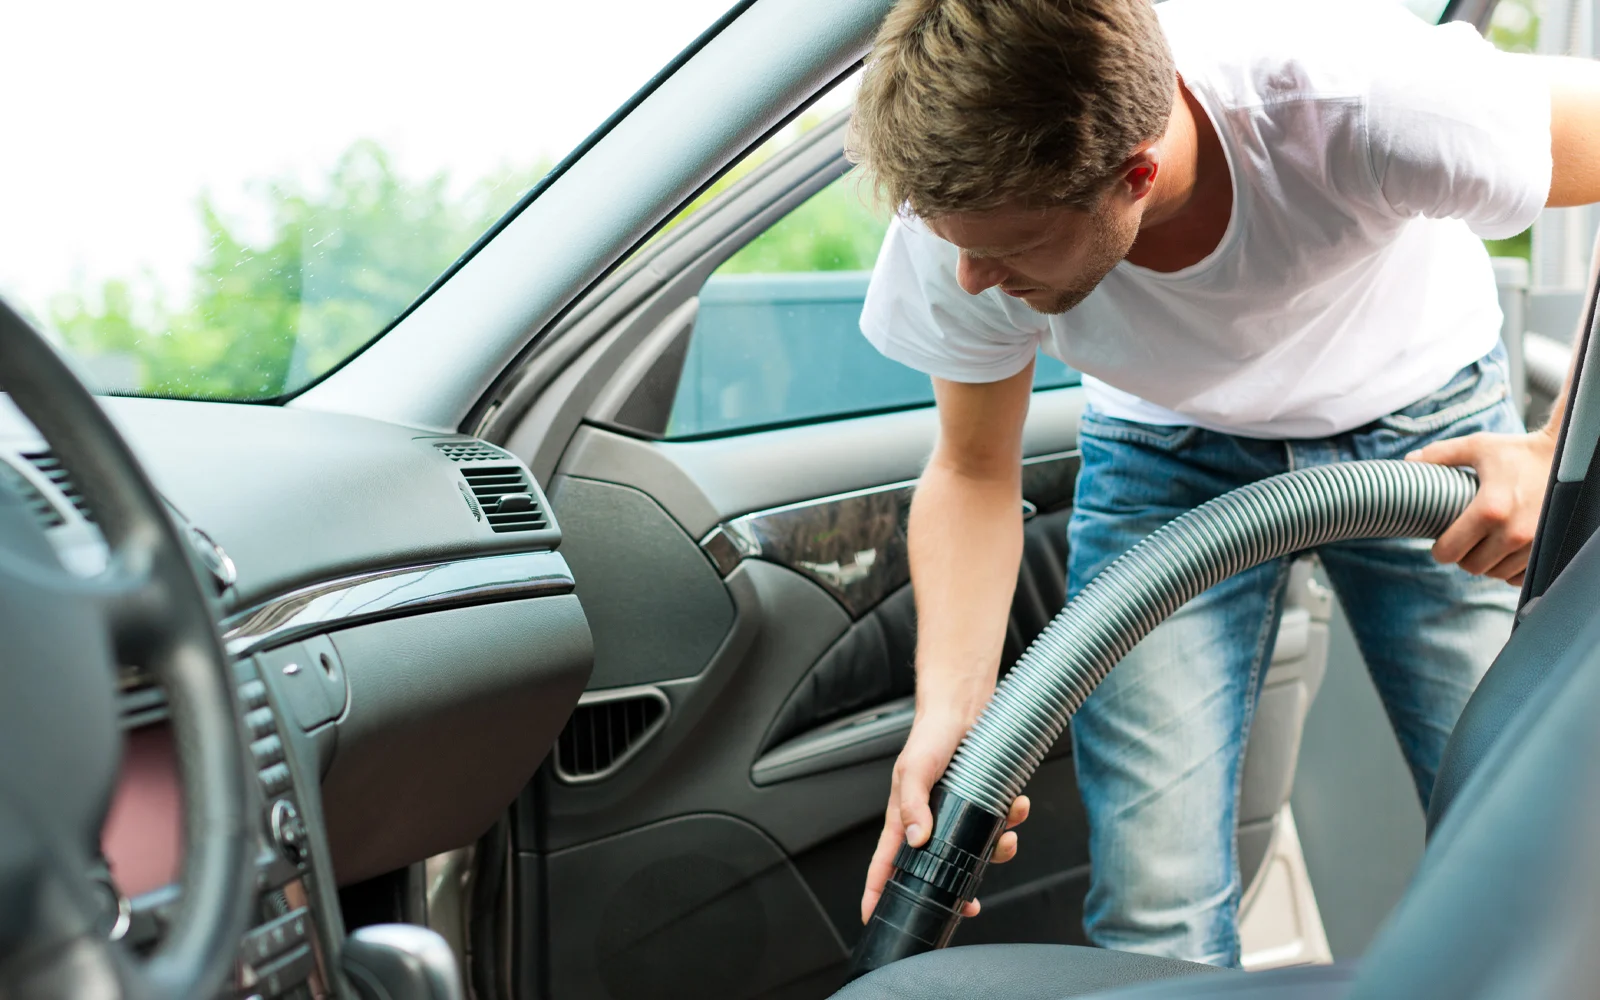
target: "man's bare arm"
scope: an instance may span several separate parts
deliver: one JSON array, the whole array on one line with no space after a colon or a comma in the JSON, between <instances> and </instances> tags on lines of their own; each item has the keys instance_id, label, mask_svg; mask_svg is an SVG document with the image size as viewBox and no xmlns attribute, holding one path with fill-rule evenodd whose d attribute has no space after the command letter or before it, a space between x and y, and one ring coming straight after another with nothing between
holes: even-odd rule
<instances>
[{"instance_id":1,"label":"man's bare arm","mask_svg":"<svg viewBox=\"0 0 1600 1000\"><path fill-rule=\"evenodd\" d=\"M932 831L928 794L994 689L1022 549L1021 488L1022 431L1031 394L1033 365L1001 383L969 384L934 379L940 422L939 440L918 485L912 505L908 539L918 621L916 712L912 730L894 769L884 828L869 871L862 904L862 921L868 918L891 872L893 857L903 839L919 847ZM1016 851L1016 834L1007 833L995 850L994 861L1007 861ZM1008 820L1012 826L1026 817L1027 800L1020 797Z\"/></svg>"},{"instance_id":2,"label":"man's bare arm","mask_svg":"<svg viewBox=\"0 0 1600 1000\"><path fill-rule=\"evenodd\" d=\"M1548 207L1567 207L1600 202L1600 62L1585 59L1540 57L1549 75L1551 90L1551 132L1553 168Z\"/></svg>"}]
</instances>

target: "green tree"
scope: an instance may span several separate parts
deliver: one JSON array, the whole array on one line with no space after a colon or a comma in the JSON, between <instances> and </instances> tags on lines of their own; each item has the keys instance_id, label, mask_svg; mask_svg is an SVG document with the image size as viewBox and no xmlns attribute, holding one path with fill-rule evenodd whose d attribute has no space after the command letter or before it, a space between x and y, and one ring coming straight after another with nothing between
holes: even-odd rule
<instances>
[{"instance_id":1,"label":"green tree","mask_svg":"<svg viewBox=\"0 0 1600 1000\"><path fill-rule=\"evenodd\" d=\"M206 245L195 266L192 302L171 310L159 290L142 317L128 280L109 280L92 293L69 292L50 303L53 325L67 347L85 359L121 362L131 373L127 384L107 388L167 396L244 399L271 398L326 372L389 324L547 169L542 164L531 170L504 170L453 196L443 172L414 183L398 174L390 157L378 144L362 140L341 155L323 184L313 191L292 180L273 181L259 189L270 224L267 239L254 243L205 196L198 202Z\"/></svg>"},{"instance_id":2,"label":"green tree","mask_svg":"<svg viewBox=\"0 0 1600 1000\"><path fill-rule=\"evenodd\" d=\"M719 269L719 273L762 273L864 270L871 269L888 226L887 214L876 208L859 172L853 171L819 191L728 259Z\"/></svg>"}]
</instances>

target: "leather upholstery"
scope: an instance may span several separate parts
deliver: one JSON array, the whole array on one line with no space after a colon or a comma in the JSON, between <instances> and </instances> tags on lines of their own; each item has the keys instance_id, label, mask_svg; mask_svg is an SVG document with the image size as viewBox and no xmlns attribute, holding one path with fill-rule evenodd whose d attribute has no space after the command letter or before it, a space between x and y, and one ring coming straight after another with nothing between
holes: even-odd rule
<instances>
[{"instance_id":1,"label":"leather upholstery","mask_svg":"<svg viewBox=\"0 0 1600 1000\"><path fill-rule=\"evenodd\" d=\"M999 944L952 948L928 953L889 965L851 983L835 996L840 1000L923 1000L1004 997L1008 1000L1051 1000L1081 996L1120 986L1151 980L1213 973L1224 979L1242 978L1242 974L1178 960L1078 946L1026 944Z\"/></svg>"},{"instance_id":2,"label":"leather upholstery","mask_svg":"<svg viewBox=\"0 0 1600 1000\"><path fill-rule=\"evenodd\" d=\"M1467 704L1445 748L1426 816L1430 837L1466 782L1495 744L1516 713L1539 688L1580 631L1596 614L1596 585L1600 583L1600 548L1587 544L1541 597L1525 608L1517 628Z\"/></svg>"},{"instance_id":3,"label":"leather upholstery","mask_svg":"<svg viewBox=\"0 0 1600 1000\"><path fill-rule=\"evenodd\" d=\"M1406 997L1473 998L1594 996L1600 974L1600 752L1600 616L1592 613L1544 672L1543 685L1526 691L1520 710L1510 717L1459 792L1434 834L1415 881L1366 957L1352 998ZM1558 580L1588 594L1590 607L1600 602L1600 539L1594 537ZM1518 629L1533 634L1572 628L1566 605L1538 603ZM1482 689L1472 700L1496 698Z\"/></svg>"},{"instance_id":4,"label":"leather upholstery","mask_svg":"<svg viewBox=\"0 0 1600 1000\"><path fill-rule=\"evenodd\" d=\"M880 602L846 630L804 676L779 711L762 744L764 752L810 730L862 710L911 695L914 690L915 612L912 588L908 584Z\"/></svg>"},{"instance_id":5,"label":"leather upholstery","mask_svg":"<svg viewBox=\"0 0 1600 1000\"><path fill-rule=\"evenodd\" d=\"M1165 979L1106 993L1095 993L1093 997L1120 1000L1335 1000L1346 996L1358 970L1354 964L1336 964L1329 966L1294 967L1255 973L1203 978Z\"/></svg>"}]
</instances>

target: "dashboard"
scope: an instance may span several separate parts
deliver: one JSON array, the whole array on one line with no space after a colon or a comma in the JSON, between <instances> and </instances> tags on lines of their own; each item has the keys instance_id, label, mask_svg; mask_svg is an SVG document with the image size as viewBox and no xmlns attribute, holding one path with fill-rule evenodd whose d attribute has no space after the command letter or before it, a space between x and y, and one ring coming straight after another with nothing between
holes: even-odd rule
<instances>
[{"instance_id":1,"label":"dashboard","mask_svg":"<svg viewBox=\"0 0 1600 1000\"><path fill-rule=\"evenodd\" d=\"M259 815L253 928L242 941L229 997L310 998L345 995L336 970L344 930L336 889L471 843L497 819L543 760L589 679L593 641L559 545L560 528L539 485L516 457L480 440L342 415L249 405L114 398L103 400L190 541L197 571L213 583L217 621L235 670L240 729L256 773ZM110 933L142 948L157 942L178 895L183 854L179 765L159 687L133 664L117 678L124 743L122 773L101 840ZM69 569L90 576L105 565L91 505L33 428L0 396L0 486L21 495Z\"/></svg>"}]
</instances>

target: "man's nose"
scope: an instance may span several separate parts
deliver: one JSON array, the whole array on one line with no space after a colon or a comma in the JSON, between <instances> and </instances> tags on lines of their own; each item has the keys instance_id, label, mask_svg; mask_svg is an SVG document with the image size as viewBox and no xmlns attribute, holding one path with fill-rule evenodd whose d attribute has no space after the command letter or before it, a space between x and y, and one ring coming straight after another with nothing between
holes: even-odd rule
<instances>
[{"instance_id":1,"label":"man's nose","mask_svg":"<svg viewBox=\"0 0 1600 1000\"><path fill-rule=\"evenodd\" d=\"M972 257L963 252L959 257L957 275L958 284L967 294L976 295L1001 283L1008 276L1006 269L993 260Z\"/></svg>"}]
</instances>

